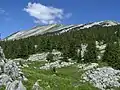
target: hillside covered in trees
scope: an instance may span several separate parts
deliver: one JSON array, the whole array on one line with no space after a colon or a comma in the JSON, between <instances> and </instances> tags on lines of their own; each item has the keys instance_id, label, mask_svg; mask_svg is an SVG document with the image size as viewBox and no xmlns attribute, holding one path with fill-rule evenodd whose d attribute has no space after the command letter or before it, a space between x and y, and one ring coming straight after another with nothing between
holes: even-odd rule
<instances>
[{"instance_id":1,"label":"hillside covered in trees","mask_svg":"<svg viewBox=\"0 0 120 90\"><path fill-rule=\"evenodd\" d=\"M10 59L19 58L28 58L28 56L32 54L46 52L50 52L54 49L55 49L62 52L63 57L68 58L72 58L72 60L77 60L77 62L95 62L99 61L97 59L98 51L96 47L96 41L101 42L103 42L103 44L106 44L106 47L104 55L101 59L101 61L107 62L109 65L114 67L115 68L120 69L120 42L120 27L118 24L117 26L113 26L107 27L96 26L86 29L82 29L76 28L76 30L69 31L58 35L52 33L47 33L43 35L29 37L24 39L15 40L5 41L1 41L1 45L4 50L4 52L6 56L7 59L12 58ZM81 44L86 44L88 45L86 49L87 49L84 56L84 60L82 60L82 58L81 54L77 55L77 51L78 49L81 50Z\"/></svg>"}]
</instances>

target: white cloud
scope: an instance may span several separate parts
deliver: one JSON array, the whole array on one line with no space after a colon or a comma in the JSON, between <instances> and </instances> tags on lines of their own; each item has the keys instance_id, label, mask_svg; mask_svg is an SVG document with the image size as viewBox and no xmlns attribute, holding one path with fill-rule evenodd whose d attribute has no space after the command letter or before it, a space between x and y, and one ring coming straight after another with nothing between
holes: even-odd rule
<instances>
[{"instance_id":1,"label":"white cloud","mask_svg":"<svg viewBox=\"0 0 120 90\"><path fill-rule=\"evenodd\" d=\"M63 9L55 8L50 6L46 6L39 3L33 3L29 2L26 8L24 8L24 12L25 10L28 14L29 12L29 15L35 18L34 22L37 23L49 24L58 23L63 19L66 17L70 17L72 14L71 15L67 15L67 13L65 16L64 11Z\"/></svg>"}]
</instances>

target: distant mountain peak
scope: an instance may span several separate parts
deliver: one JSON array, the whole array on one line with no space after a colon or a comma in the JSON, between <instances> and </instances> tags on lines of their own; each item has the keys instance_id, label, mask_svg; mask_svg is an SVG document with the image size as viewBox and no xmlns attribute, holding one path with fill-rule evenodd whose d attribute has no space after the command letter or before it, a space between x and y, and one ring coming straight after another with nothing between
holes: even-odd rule
<instances>
[{"instance_id":1,"label":"distant mountain peak","mask_svg":"<svg viewBox=\"0 0 120 90\"><path fill-rule=\"evenodd\" d=\"M74 25L69 25L57 24L45 25L33 27L32 29L23 31L20 31L11 35L4 39L7 40L15 40L25 38L32 36L42 35L48 33L55 33L59 34L73 30L75 30L76 28L76 30L88 28L95 26L109 27L110 26L120 25L120 23L115 21L110 20L106 20L104 21L96 22L84 24Z\"/></svg>"},{"instance_id":2,"label":"distant mountain peak","mask_svg":"<svg viewBox=\"0 0 120 90\"><path fill-rule=\"evenodd\" d=\"M101 22L104 23L108 25L109 26L119 25L120 23L116 21L108 20L103 21Z\"/></svg>"}]
</instances>

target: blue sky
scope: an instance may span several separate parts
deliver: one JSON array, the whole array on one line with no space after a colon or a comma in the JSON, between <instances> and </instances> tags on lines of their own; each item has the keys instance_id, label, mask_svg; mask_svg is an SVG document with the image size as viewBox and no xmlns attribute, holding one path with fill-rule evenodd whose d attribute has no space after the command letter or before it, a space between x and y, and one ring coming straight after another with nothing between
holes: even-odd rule
<instances>
[{"instance_id":1,"label":"blue sky","mask_svg":"<svg viewBox=\"0 0 120 90\"><path fill-rule=\"evenodd\" d=\"M78 24L90 22L105 20L113 20L120 21L120 0L0 0L0 33L2 33L2 38L3 38L17 31L22 30L26 30L32 28L33 26L45 24L59 23L68 24Z\"/></svg>"}]
</instances>

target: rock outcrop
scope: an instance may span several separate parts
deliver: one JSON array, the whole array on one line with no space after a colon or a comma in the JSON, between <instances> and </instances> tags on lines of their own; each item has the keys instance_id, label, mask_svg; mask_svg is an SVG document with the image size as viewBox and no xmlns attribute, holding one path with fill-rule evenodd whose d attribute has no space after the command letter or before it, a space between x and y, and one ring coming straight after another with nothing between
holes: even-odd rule
<instances>
[{"instance_id":1,"label":"rock outcrop","mask_svg":"<svg viewBox=\"0 0 120 90\"><path fill-rule=\"evenodd\" d=\"M39 85L38 81L36 81L32 88L32 90L43 90L43 88L39 86Z\"/></svg>"},{"instance_id":2,"label":"rock outcrop","mask_svg":"<svg viewBox=\"0 0 120 90\"><path fill-rule=\"evenodd\" d=\"M12 60L7 60L5 57L4 52L3 54L3 50L0 46L0 86L4 85L5 87L6 85L6 89L4 90L25 90L27 89L23 86L22 81L24 76L23 75L21 72L21 71L18 67L16 63Z\"/></svg>"},{"instance_id":3,"label":"rock outcrop","mask_svg":"<svg viewBox=\"0 0 120 90\"><path fill-rule=\"evenodd\" d=\"M61 68L70 66L76 63L74 62L62 62L59 60L54 62L48 63L47 62L44 66L40 67L40 69L47 70L48 70L55 67L56 68Z\"/></svg>"},{"instance_id":4,"label":"rock outcrop","mask_svg":"<svg viewBox=\"0 0 120 90\"><path fill-rule=\"evenodd\" d=\"M96 43L96 48L98 52L97 60L101 60L105 52L105 51L107 44L104 44L104 41L99 42L101 41L97 42L99 41L94 42Z\"/></svg>"},{"instance_id":5,"label":"rock outcrop","mask_svg":"<svg viewBox=\"0 0 120 90\"><path fill-rule=\"evenodd\" d=\"M42 53L30 55L28 59L26 60L29 61L46 61L47 55L51 52L44 52ZM62 53L61 52L54 49L53 49L51 53L52 55L53 53L53 60L55 61L61 59L62 57L61 58Z\"/></svg>"},{"instance_id":6,"label":"rock outcrop","mask_svg":"<svg viewBox=\"0 0 120 90\"><path fill-rule=\"evenodd\" d=\"M120 81L119 83L120 77L120 70L116 70L110 67L102 67L104 68L99 68L91 70L86 71L84 75L83 73L83 79L90 82L91 83L96 87L102 90L113 90L114 87L120 87Z\"/></svg>"},{"instance_id":7,"label":"rock outcrop","mask_svg":"<svg viewBox=\"0 0 120 90\"><path fill-rule=\"evenodd\" d=\"M93 63L89 64L90 63L86 64L79 64L77 67L80 69L84 70L88 70L96 68L99 66L97 63Z\"/></svg>"}]
</instances>

